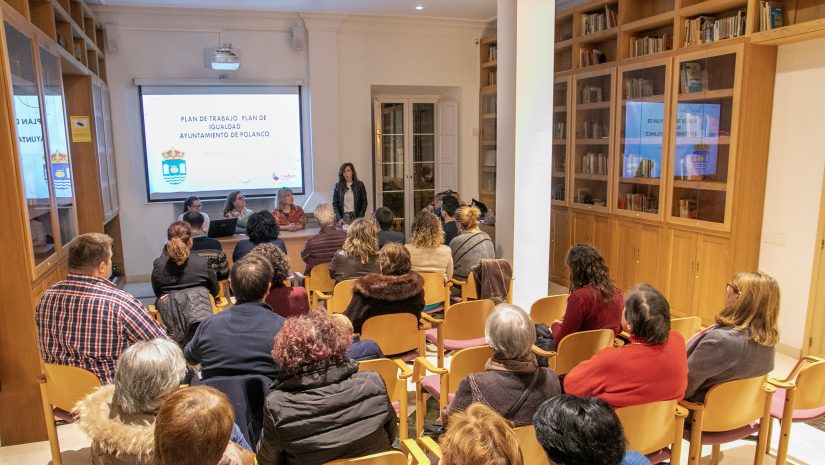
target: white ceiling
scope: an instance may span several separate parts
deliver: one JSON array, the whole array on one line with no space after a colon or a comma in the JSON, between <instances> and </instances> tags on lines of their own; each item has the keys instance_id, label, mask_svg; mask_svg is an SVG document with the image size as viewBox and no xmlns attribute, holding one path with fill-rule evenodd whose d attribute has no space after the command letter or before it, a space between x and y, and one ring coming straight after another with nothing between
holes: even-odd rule
<instances>
[{"instance_id":1,"label":"white ceiling","mask_svg":"<svg viewBox=\"0 0 825 465\"><path fill-rule=\"evenodd\" d=\"M91 0L90 3L103 5L222 9L328 13L355 14L387 16L410 16L465 19L476 20L487 20L496 16L496 0ZM424 7L421 11L414 10L417 4Z\"/></svg>"}]
</instances>

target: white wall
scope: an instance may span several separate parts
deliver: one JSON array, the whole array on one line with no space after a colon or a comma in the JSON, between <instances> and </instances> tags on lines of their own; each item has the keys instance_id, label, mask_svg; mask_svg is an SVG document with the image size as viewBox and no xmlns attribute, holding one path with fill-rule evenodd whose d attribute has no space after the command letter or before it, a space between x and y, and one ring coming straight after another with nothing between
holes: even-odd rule
<instances>
[{"instance_id":1,"label":"white wall","mask_svg":"<svg viewBox=\"0 0 825 465\"><path fill-rule=\"evenodd\" d=\"M309 83L313 127L308 142L313 151L311 173L317 187L310 204L328 200L341 161L352 161L368 179L371 169L373 148L370 91L372 85L438 86L461 88L460 127L459 189L463 197L477 195L478 144L472 130L478 125L478 49L473 40L480 37L484 26L483 22L332 16L325 22L321 15L170 9L100 7L97 11L102 23L118 25L119 52L107 55L107 64L121 205L120 216L127 273L131 280L146 279L165 236L165 228L178 214L179 204L147 204L146 199L138 95L132 80L136 78L171 79L216 79L217 73L204 67L203 49L229 41L241 52L242 68L231 76L232 81L303 79ZM290 49L289 32L294 25L302 25L305 20L310 31L306 48L299 53ZM327 73L337 58L337 80L321 73ZM207 205L208 212L218 209L217 205ZM372 200L372 182L367 182L369 193Z\"/></svg>"},{"instance_id":2,"label":"white wall","mask_svg":"<svg viewBox=\"0 0 825 465\"><path fill-rule=\"evenodd\" d=\"M795 350L802 348L807 314L823 176L825 165L825 141L822 136L825 125L825 55L825 39L780 46L778 54L764 214L759 269L778 279L782 295L780 314L781 343Z\"/></svg>"}]
</instances>

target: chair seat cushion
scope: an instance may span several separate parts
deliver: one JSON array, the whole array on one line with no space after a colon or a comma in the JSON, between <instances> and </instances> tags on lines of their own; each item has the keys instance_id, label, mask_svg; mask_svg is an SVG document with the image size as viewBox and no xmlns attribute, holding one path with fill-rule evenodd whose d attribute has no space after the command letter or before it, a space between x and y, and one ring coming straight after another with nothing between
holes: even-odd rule
<instances>
[{"instance_id":1,"label":"chair seat cushion","mask_svg":"<svg viewBox=\"0 0 825 465\"><path fill-rule=\"evenodd\" d=\"M454 339L444 339L444 346L445 350L458 350L466 348L486 345L488 341L484 337L464 340ZM427 341L433 344L437 344L437 328L433 328L425 331L425 336Z\"/></svg>"},{"instance_id":2,"label":"chair seat cushion","mask_svg":"<svg viewBox=\"0 0 825 465\"><path fill-rule=\"evenodd\" d=\"M671 458L671 453L670 449L666 448L659 451L646 455L646 457L650 462L650 463L655 465L662 462L667 461Z\"/></svg>"},{"instance_id":3,"label":"chair seat cushion","mask_svg":"<svg viewBox=\"0 0 825 465\"><path fill-rule=\"evenodd\" d=\"M745 438L759 431L759 422L755 422L745 426L731 430L718 432L703 432L701 435L701 445L711 445L722 444ZM683 435L684 439L690 440L690 430L686 428Z\"/></svg>"},{"instance_id":4,"label":"chair seat cushion","mask_svg":"<svg viewBox=\"0 0 825 465\"><path fill-rule=\"evenodd\" d=\"M440 399L440 377L436 374L426 376L421 379L421 385L423 389L427 391L430 395L436 399Z\"/></svg>"},{"instance_id":5,"label":"chair seat cushion","mask_svg":"<svg viewBox=\"0 0 825 465\"><path fill-rule=\"evenodd\" d=\"M825 406L813 409L800 410L794 409L792 422L805 422L825 416ZM784 405L787 393L786 389L778 388L772 397L771 416L781 420L783 416Z\"/></svg>"},{"instance_id":6,"label":"chair seat cushion","mask_svg":"<svg viewBox=\"0 0 825 465\"><path fill-rule=\"evenodd\" d=\"M398 415L400 411L400 401L393 401L391 404L396 414Z\"/></svg>"}]
</instances>

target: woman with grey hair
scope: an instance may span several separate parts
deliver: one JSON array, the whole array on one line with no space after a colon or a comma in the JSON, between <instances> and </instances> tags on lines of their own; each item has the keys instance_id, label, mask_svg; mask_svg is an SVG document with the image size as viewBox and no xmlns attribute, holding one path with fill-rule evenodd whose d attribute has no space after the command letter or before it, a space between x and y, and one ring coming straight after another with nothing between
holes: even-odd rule
<instances>
[{"instance_id":1,"label":"woman with grey hair","mask_svg":"<svg viewBox=\"0 0 825 465\"><path fill-rule=\"evenodd\" d=\"M535 355L530 351L536 337L533 324L528 314L518 306L510 304L498 304L486 321L485 336L494 353L492 358L488 360L484 372L472 374L460 382L453 400L441 414L444 425L452 412L464 410L473 403L483 403L517 426L532 424L533 416L540 405L545 401L560 394L560 385L558 377L552 369L539 367Z\"/></svg>"},{"instance_id":2,"label":"woman with grey hair","mask_svg":"<svg viewBox=\"0 0 825 465\"><path fill-rule=\"evenodd\" d=\"M170 340L156 339L148 341L138 342L126 349L119 357L114 384L108 384L98 388L77 404L75 409L78 416L77 424L92 439L91 452L91 464L96 465L152 465L154 449L154 423L157 412L167 396L180 388L180 380L186 372L186 364L179 346ZM230 441L224 456L225 464L240 464L244 455L241 446ZM244 448L250 448L244 441Z\"/></svg>"},{"instance_id":3,"label":"woman with grey hair","mask_svg":"<svg viewBox=\"0 0 825 465\"><path fill-rule=\"evenodd\" d=\"M294 204L294 199L292 190L288 188L281 188L278 192L272 212L280 228L287 231L293 231L300 230L305 228L306 221L304 212L300 206Z\"/></svg>"}]
</instances>

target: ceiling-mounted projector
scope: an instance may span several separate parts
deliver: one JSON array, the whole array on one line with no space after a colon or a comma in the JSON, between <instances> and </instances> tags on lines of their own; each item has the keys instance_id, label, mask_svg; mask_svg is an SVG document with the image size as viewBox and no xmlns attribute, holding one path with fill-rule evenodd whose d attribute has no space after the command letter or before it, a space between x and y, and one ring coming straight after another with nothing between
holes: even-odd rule
<instances>
[{"instance_id":1,"label":"ceiling-mounted projector","mask_svg":"<svg viewBox=\"0 0 825 465\"><path fill-rule=\"evenodd\" d=\"M231 44L226 43L221 45L221 47L214 51L211 57L210 65L212 70L227 71L234 71L239 69L240 65L240 57L238 51L234 49L232 49Z\"/></svg>"}]
</instances>

